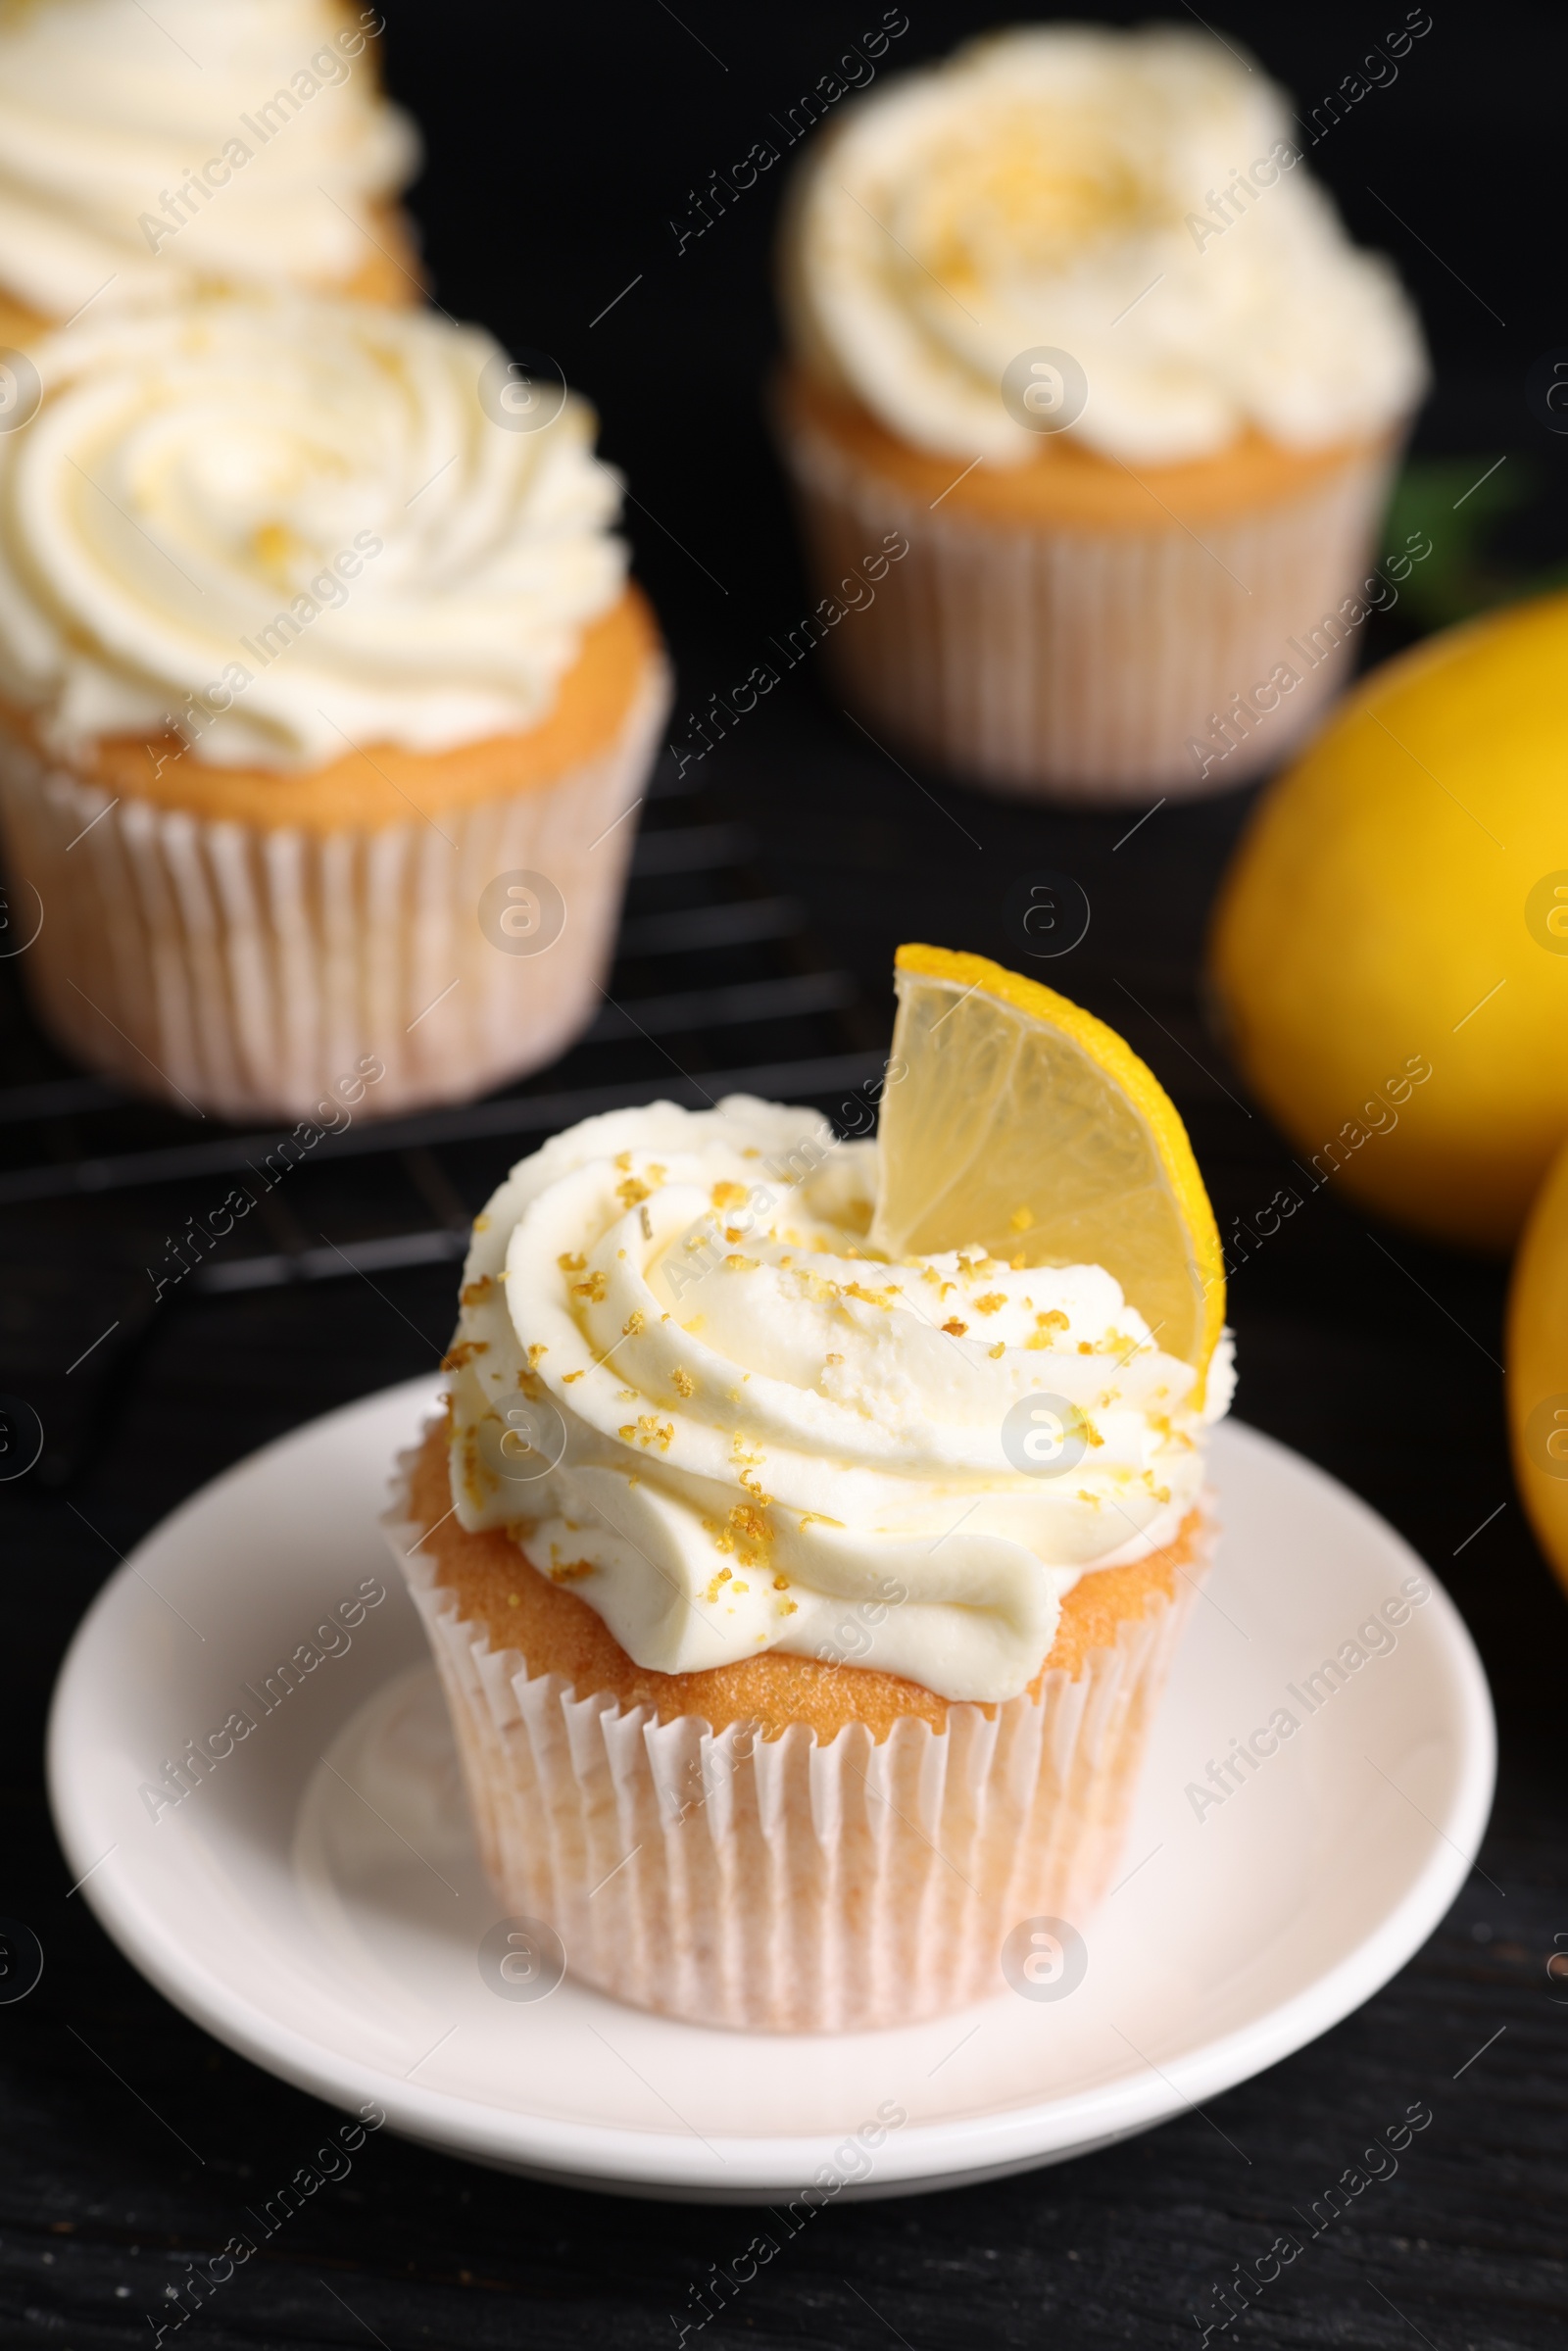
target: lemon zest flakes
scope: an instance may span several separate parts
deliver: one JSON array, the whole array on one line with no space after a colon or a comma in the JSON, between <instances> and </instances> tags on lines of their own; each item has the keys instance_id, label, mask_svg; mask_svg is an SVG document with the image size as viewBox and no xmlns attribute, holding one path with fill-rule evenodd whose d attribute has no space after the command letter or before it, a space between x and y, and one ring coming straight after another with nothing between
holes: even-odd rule
<instances>
[{"instance_id":1,"label":"lemon zest flakes","mask_svg":"<svg viewBox=\"0 0 1568 2351\"><path fill-rule=\"evenodd\" d=\"M650 1197L650 1188L637 1178L628 1176L616 1186L616 1197L625 1210L629 1212L632 1208L638 1206Z\"/></svg>"},{"instance_id":2,"label":"lemon zest flakes","mask_svg":"<svg viewBox=\"0 0 1568 2351\"><path fill-rule=\"evenodd\" d=\"M734 1432L732 1436L731 1456L738 1482L760 1506L766 1507L774 1498L762 1491L758 1473L764 1465L765 1457L761 1452L748 1450L746 1440L740 1432Z\"/></svg>"},{"instance_id":3,"label":"lemon zest flakes","mask_svg":"<svg viewBox=\"0 0 1568 2351\"><path fill-rule=\"evenodd\" d=\"M715 1549L721 1553L738 1557L741 1565L747 1569L768 1572L772 1531L761 1509L752 1501L733 1505L722 1522L705 1518L702 1523ZM779 1587L779 1579L775 1577L775 1587Z\"/></svg>"},{"instance_id":4,"label":"lemon zest flakes","mask_svg":"<svg viewBox=\"0 0 1568 2351\"><path fill-rule=\"evenodd\" d=\"M1000 1310L1007 1301L1004 1294L998 1292L991 1292L973 1300L976 1311L988 1316Z\"/></svg>"},{"instance_id":5,"label":"lemon zest flakes","mask_svg":"<svg viewBox=\"0 0 1568 2351\"><path fill-rule=\"evenodd\" d=\"M671 1382L678 1395L684 1398L692 1396L696 1390L696 1383L691 1374L683 1368L676 1366L671 1373Z\"/></svg>"},{"instance_id":6,"label":"lemon zest flakes","mask_svg":"<svg viewBox=\"0 0 1568 2351\"><path fill-rule=\"evenodd\" d=\"M465 1307L473 1306L483 1301L495 1285L490 1275L484 1275L464 1286L460 1293L460 1303Z\"/></svg>"},{"instance_id":7,"label":"lemon zest flakes","mask_svg":"<svg viewBox=\"0 0 1568 2351\"><path fill-rule=\"evenodd\" d=\"M999 1359L1005 1354L1005 1344L998 1342L988 1349L988 1354L991 1359Z\"/></svg>"},{"instance_id":8,"label":"lemon zest flakes","mask_svg":"<svg viewBox=\"0 0 1568 2351\"><path fill-rule=\"evenodd\" d=\"M622 1327L622 1337L641 1336L645 1328L645 1315L641 1309L633 1309Z\"/></svg>"},{"instance_id":9,"label":"lemon zest flakes","mask_svg":"<svg viewBox=\"0 0 1568 2351\"><path fill-rule=\"evenodd\" d=\"M581 1379L584 1375L583 1370L579 1369L563 1375L563 1384L569 1384Z\"/></svg>"},{"instance_id":10,"label":"lemon zest flakes","mask_svg":"<svg viewBox=\"0 0 1568 2351\"><path fill-rule=\"evenodd\" d=\"M584 1272L586 1266L586 1258L580 1253L566 1252L558 1256L558 1266L562 1271L571 1274Z\"/></svg>"},{"instance_id":11,"label":"lemon zest flakes","mask_svg":"<svg viewBox=\"0 0 1568 2351\"><path fill-rule=\"evenodd\" d=\"M758 1261L737 1252L726 1255L723 1261L725 1268L731 1270L756 1270Z\"/></svg>"},{"instance_id":12,"label":"lemon zest flakes","mask_svg":"<svg viewBox=\"0 0 1568 2351\"><path fill-rule=\"evenodd\" d=\"M711 1189L710 1200L715 1209L744 1205L748 1196L746 1186L728 1180L715 1183Z\"/></svg>"},{"instance_id":13,"label":"lemon zest flakes","mask_svg":"<svg viewBox=\"0 0 1568 2351\"><path fill-rule=\"evenodd\" d=\"M634 1441L644 1448L655 1445L662 1452L667 1452L674 1434L673 1423L661 1423L655 1414L640 1415L635 1425L622 1427L619 1432L621 1439L628 1444Z\"/></svg>"},{"instance_id":14,"label":"lemon zest flakes","mask_svg":"<svg viewBox=\"0 0 1568 2351\"><path fill-rule=\"evenodd\" d=\"M967 1335L968 1327L966 1323L955 1316L946 1321L941 1327L944 1333L956 1338L960 1338Z\"/></svg>"},{"instance_id":15,"label":"lemon zest flakes","mask_svg":"<svg viewBox=\"0 0 1568 2351\"><path fill-rule=\"evenodd\" d=\"M603 1269L595 1269L582 1282L573 1282L570 1286L572 1295L584 1298L591 1303L596 1304L602 1302L606 1295L609 1277Z\"/></svg>"},{"instance_id":16,"label":"lemon zest flakes","mask_svg":"<svg viewBox=\"0 0 1568 2351\"><path fill-rule=\"evenodd\" d=\"M550 1350L545 1343L531 1343L527 1349L527 1362L529 1371L535 1371L542 1356Z\"/></svg>"}]
</instances>

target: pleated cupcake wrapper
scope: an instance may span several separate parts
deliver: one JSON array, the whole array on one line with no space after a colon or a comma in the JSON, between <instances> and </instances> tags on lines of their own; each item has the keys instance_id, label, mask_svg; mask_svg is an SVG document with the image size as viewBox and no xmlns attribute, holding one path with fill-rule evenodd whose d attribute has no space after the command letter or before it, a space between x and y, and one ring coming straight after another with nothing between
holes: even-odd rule
<instances>
[{"instance_id":1,"label":"pleated cupcake wrapper","mask_svg":"<svg viewBox=\"0 0 1568 2351\"><path fill-rule=\"evenodd\" d=\"M546 785L422 819L323 833L204 817L105 791L0 729L0 794L12 878L38 890L43 928L22 961L41 1016L71 1053L129 1086L237 1118L305 1117L373 1055L386 1074L364 1091L356 1115L375 1115L472 1096L552 1060L591 1017L610 955L636 826L618 823L645 784L669 698L667 669L652 663L617 737L604 751ZM565 925L552 946L532 955L500 952L480 928L477 904L491 879L513 869L545 874L565 900Z\"/></svg>"},{"instance_id":2,"label":"pleated cupcake wrapper","mask_svg":"<svg viewBox=\"0 0 1568 2351\"><path fill-rule=\"evenodd\" d=\"M492 1650L486 1627L464 1619L409 1513L407 1454L386 1530L423 1620L448 1699L485 1867L506 1916L546 1921L562 1937L569 1973L631 2004L706 2024L757 2031L836 2032L904 2025L988 1997L1004 1987L1000 1951L1010 1929L1031 1918L1062 1919L1080 1930L1116 1869L1150 1719L1169 1670L1201 1558L1172 1603L1159 1601L1090 1657L1076 1681L1059 1669L1045 1678L1039 1697L951 1708L945 1732L906 1717L878 1744L864 1726L848 1726L826 1746L799 1722L771 1740L751 1725L715 1733L696 1715L665 1723L606 1693L577 1698L560 1674L533 1674L517 1649Z\"/></svg>"},{"instance_id":3,"label":"pleated cupcake wrapper","mask_svg":"<svg viewBox=\"0 0 1568 2351\"><path fill-rule=\"evenodd\" d=\"M779 426L819 591L832 596L898 530L910 550L876 585L874 602L845 613L823 648L848 696L874 725L937 762L1004 793L1084 803L1136 802L1153 787L1176 799L1226 790L1281 756L1343 682L1353 653L1351 635L1316 661L1307 635L1368 577L1396 455L1387 448L1349 453L1338 468L1290 498L1242 514L1146 532L999 523L929 504L854 461L820 431L796 418ZM1209 724L1239 693L1247 702L1280 662L1298 675L1273 711L1233 729L1234 749ZM1194 739L1217 754L1204 775Z\"/></svg>"}]
</instances>

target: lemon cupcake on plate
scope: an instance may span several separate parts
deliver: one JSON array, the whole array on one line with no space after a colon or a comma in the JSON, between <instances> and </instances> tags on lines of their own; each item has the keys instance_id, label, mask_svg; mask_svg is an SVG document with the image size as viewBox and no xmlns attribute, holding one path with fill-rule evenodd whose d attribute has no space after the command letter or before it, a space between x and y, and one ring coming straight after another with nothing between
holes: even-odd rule
<instances>
[{"instance_id":1,"label":"lemon cupcake on plate","mask_svg":"<svg viewBox=\"0 0 1568 2351\"><path fill-rule=\"evenodd\" d=\"M996 790L1068 800L1112 801L1220 789L1276 757L1345 675L1395 456L1425 376L1417 323L1386 263L1353 248L1296 148L1284 97L1256 71L1197 31L1049 26L1000 33L851 104L802 160L786 214L780 266L790 359L780 397L780 427L817 580L827 600L895 533L909 549L832 637L842 686L869 726Z\"/></svg>"},{"instance_id":2,"label":"lemon cupcake on plate","mask_svg":"<svg viewBox=\"0 0 1568 2351\"><path fill-rule=\"evenodd\" d=\"M324 0L161 0L155 13L130 0L52 0L0 8L0 345L30 345L48 325L73 319L92 302L187 295L201 288L307 286L400 304L421 296L414 243L396 200L418 167L418 137L409 118L380 95L374 55L382 22L377 10Z\"/></svg>"},{"instance_id":3,"label":"lemon cupcake on plate","mask_svg":"<svg viewBox=\"0 0 1568 2351\"><path fill-rule=\"evenodd\" d=\"M512 1929L588 1982L641 2006L733 2028L823 2032L906 2023L1001 1990L1019 1931L1049 1929L1064 1967L1114 1869L1149 1721L1215 1533L1202 1443L1233 1386L1217 1235L1185 1134L1154 1079L1108 1029L1050 991L972 956L902 950L899 1017L877 1143L844 1143L814 1114L735 1097L703 1113L660 1104L586 1120L517 1165L476 1221L453 1349L449 1412L403 1461L388 1532L421 1609L449 1701L484 1858Z\"/></svg>"},{"instance_id":4,"label":"lemon cupcake on plate","mask_svg":"<svg viewBox=\"0 0 1568 2351\"><path fill-rule=\"evenodd\" d=\"M71 1052L127 1084L224 1116L307 1115L363 1060L382 1065L367 1112L466 1097L553 1058L592 1014L609 956L635 825L626 820L649 773L669 687L659 634L614 533L620 479L595 459L593 412L563 385L522 378L488 335L427 312L283 295L100 314L40 344L37 414L0 440L0 808L12 879L39 894L43 926L24 964L40 1015Z\"/></svg>"}]
</instances>

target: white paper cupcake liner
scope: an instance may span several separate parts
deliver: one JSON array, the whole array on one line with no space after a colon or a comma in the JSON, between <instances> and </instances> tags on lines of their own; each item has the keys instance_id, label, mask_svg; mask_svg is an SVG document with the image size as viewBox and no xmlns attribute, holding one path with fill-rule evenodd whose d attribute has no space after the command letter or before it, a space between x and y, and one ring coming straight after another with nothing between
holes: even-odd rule
<instances>
[{"instance_id":1,"label":"white paper cupcake liner","mask_svg":"<svg viewBox=\"0 0 1568 2351\"><path fill-rule=\"evenodd\" d=\"M907 2024L988 1997L1004 1987L1001 1948L1012 1928L1036 1918L1082 1926L1115 1870L1150 1722L1207 1554L1184 1577L1176 1599L1123 1624L1115 1646L1093 1651L1076 1681L1060 1669L1045 1677L1039 1697L951 1708L944 1732L907 1717L879 1744L863 1726L848 1726L826 1746L802 1723L769 1740L738 1725L716 1735L696 1715L665 1724L604 1693L579 1698L560 1674L533 1674L517 1649L492 1650L486 1627L463 1619L410 1512L411 1453L404 1455L386 1532L423 1619L449 1704L484 1863L506 1915L546 1922L561 1936L569 1973L630 2004L710 2025L774 2032L844 2032Z\"/></svg>"},{"instance_id":2,"label":"white paper cupcake liner","mask_svg":"<svg viewBox=\"0 0 1568 2351\"><path fill-rule=\"evenodd\" d=\"M358 1099L361 1116L471 1097L552 1060L592 1016L611 953L636 825L620 823L648 777L670 692L662 659L652 661L617 737L602 752L543 787L389 825L322 833L214 819L109 793L0 729L0 800L11 877L39 891L44 923L23 964L41 1017L71 1053L132 1088L236 1119L309 1116L370 1060L385 1070ZM545 875L564 902L564 927L544 953L503 953L479 925L479 898L496 876L514 871Z\"/></svg>"},{"instance_id":3,"label":"white paper cupcake liner","mask_svg":"<svg viewBox=\"0 0 1568 2351\"><path fill-rule=\"evenodd\" d=\"M895 530L910 549L879 581L873 602L848 613L823 650L849 697L871 724L932 760L1002 793L1079 803L1134 803L1153 789L1177 799L1225 790L1278 759L1343 683L1353 654L1353 630L1313 663L1308 635L1367 579L1396 454L1388 447L1348 452L1339 467L1289 497L1245 513L1144 532L1001 523L927 502L863 466L799 415L779 426L819 592L831 596ZM1283 662L1300 681L1226 737L1211 730L1211 716L1265 683ZM1192 742L1211 740L1216 757L1205 772Z\"/></svg>"}]
</instances>

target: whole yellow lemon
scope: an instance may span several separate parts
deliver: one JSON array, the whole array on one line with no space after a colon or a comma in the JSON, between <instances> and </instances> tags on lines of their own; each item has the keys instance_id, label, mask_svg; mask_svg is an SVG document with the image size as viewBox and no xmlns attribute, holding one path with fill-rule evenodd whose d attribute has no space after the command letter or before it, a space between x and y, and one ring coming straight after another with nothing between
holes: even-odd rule
<instances>
[{"instance_id":1,"label":"whole yellow lemon","mask_svg":"<svg viewBox=\"0 0 1568 2351\"><path fill-rule=\"evenodd\" d=\"M1507 1405L1515 1472L1521 1495L1540 1543L1563 1584L1568 1587L1568 1149L1556 1157L1529 1217L1512 1275L1506 1328Z\"/></svg>"},{"instance_id":2,"label":"whole yellow lemon","mask_svg":"<svg viewBox=\"0 0 1568 2351\"><path fill-rule=\"evenodd\" d=\"M1495 1249L1511 1243L1568 1124L1568 595L1554 595L1445 632L1374 672L1266 798L1239 850L1221 894L1212 936L1212 977L1240 1069L1314 1174L1380 1212L1434 1237Z\"/></svg>"}]
</instances>

